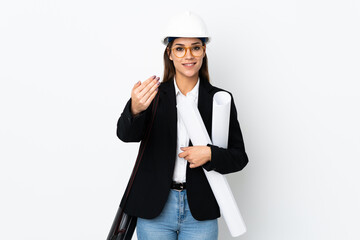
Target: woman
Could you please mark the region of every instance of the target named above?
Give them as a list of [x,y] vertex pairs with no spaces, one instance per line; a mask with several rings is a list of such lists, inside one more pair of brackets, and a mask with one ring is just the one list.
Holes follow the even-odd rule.
[[[124,211],[130,215],[137,216],[137,235],[139,240],[170,240],[174,239],[215,240],[218,236],[218,225],[217,220],[220,216],[220,210],[203,170],[208,171],[212,170],[225,174],[242,170],[248,162],[233,98],[231,94],[231,103],[228,148],[226,149],[210,144],[206,146],[192,146],[185,128],[177,112],[176,104],[186,98],[190,98],[197,103],[198,108],[210,137],[211,135],[212,108],[213,96],[216,92],[225,90],[212,86],[209,81],[209,77],[206,52],[206,45],[209,41],[209,37],[202,19],[194,14],[187,12],[175,17],[169,24],[169,30],[163,41],[167,45],[164,52],[164,75],[162,83],[159,77],[153,76],[142,83],[136,83],[132,89],[131,96],[118,120],[117,135],[123,142],[138,142],[144,140],[146,131],[152,122],[145,149],[134,181],[125,206]],[[153,99],[158,96],[157,107],[154,117],[151,110],[154,104]],[[120,207],[124,207],[123,200]]]

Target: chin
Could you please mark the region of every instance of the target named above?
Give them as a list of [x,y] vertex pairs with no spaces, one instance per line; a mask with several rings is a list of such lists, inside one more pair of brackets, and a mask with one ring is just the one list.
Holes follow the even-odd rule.
[[199,71],[199,70],[195,71],[185,71],[184,70],[183,75],[190,78],[195,76],[198,75]]
[[191,73],[185,74],[183,74],[184,76],[188,78],[192,78],[198,75],[197,72],[195,73],[193,73],[189,74]]

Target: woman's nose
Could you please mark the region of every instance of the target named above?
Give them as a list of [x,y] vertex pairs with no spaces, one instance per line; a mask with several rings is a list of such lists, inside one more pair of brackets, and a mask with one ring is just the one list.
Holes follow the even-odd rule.
[[186,59],[190,59],[194,57],[193,56],[190,49],[187,49],[185,56]]

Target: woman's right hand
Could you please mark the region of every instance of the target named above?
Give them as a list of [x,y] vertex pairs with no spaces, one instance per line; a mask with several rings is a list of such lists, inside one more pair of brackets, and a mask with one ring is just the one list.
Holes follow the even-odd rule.
[[131,111],[133,115],[134,116],[147,109],[150,104],[156,95],[157,91],[158,91],[158,87],[160,84],[159,80],[160,78],[154,75],[142,83],[140,81],[135,84],[132,90],[131,95]]

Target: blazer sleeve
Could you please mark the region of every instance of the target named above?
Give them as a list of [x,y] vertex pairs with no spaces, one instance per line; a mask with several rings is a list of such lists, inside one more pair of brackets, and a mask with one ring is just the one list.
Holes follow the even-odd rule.
[[142,140],[145,134],[146,127],[149,121],[148,121],[150,116],[151,110],[153,104],[153,100],[147,109],[141,112],[134,117],[131,112],[131,97],[126,104],[117,123],[117,134],[118,138],[124,142],[138,142]]
[[242,170],[246,166],[248,162],[248,158],[245,149],[242,134],[239,123],[237,117],[237,111],[234,102],[232,94],[230,92],[231,98],[231,105],[230,118],[229,129],[228,144],[228,148],[223,148],[210,144],[206,145],[211,147],[211,160],[202,166],[208,171],[214,170],[222,174],[226,174]]

